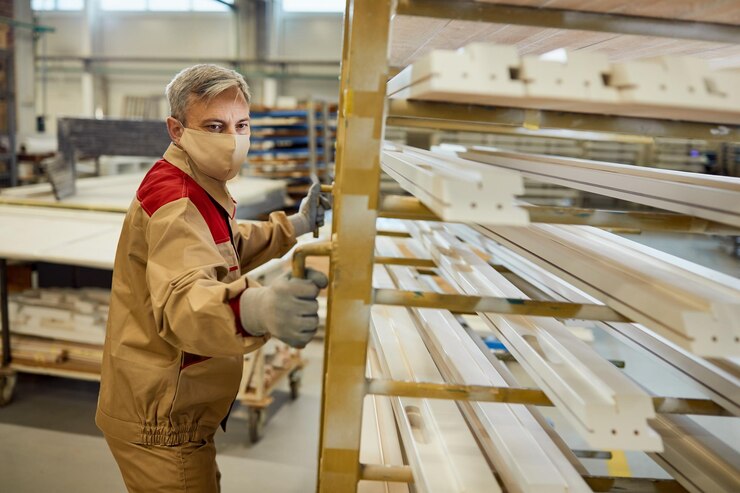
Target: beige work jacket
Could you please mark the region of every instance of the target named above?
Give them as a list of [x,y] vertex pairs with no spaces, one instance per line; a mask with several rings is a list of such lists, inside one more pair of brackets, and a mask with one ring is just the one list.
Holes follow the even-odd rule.
[[183,150],[172,144],[143,180],[125,218],[114,264],[111,299],[104,351],[96,424],[105,434],[134,443],[171,445],[200,440],[214,432],[227,415],[237,393],[242,373],[243,355],[260,347],[267,338],[249,336],[241,326],[238,298],[248,286],[243,274],[271,259],[285,254],[295,243],[294,229],[283,212],[271,213],[268,223],[238,224],[234,218],[236,205],[223,182],[210,178],[198,170]]

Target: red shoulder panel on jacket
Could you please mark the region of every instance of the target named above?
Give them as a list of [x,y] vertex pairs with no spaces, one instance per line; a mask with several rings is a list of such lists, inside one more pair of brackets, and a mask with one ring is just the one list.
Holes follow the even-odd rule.
[[144,178],[137,191],[136,196],[145,212],[151,217],[158,209],[167,204],[186,197],[194,204],[206,222],[216,244],[230,241],[228,226],[218,207],[207,193],[199,184],[183,171],[165,160],[159,160],[149,171]]

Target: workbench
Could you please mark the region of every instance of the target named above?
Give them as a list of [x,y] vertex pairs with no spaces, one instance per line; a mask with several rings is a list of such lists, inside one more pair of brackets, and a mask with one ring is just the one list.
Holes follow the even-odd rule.
[[[133,173],[122,175],[86,178],[77,181],[77,194],[57,201],[52,191],[51,185],[47,183],[16,187],[0,191],[0,203],[19,204],[31,202],[37,205],[47,204],[51,207],[65,207],[82,209],[101,210],[112,212],[126,212],[145,173]],[[254,219],[261,215],[285,207],[285,182],[254,177],[239,177],[228,181],[228,188],[237,204],[236,218],[241,219]]]

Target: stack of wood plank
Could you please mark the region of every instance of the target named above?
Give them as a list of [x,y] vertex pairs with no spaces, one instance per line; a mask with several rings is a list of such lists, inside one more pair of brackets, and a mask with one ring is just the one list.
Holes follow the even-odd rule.
[[740,123],[740,73],[727,70],[712,70],[704,60],[691,57],[665,56],[651,59],[610,62],[606,54],[556,50],[540,56],[520,56],[515,46],[473,43],[459,50],[435,50],[406,68],[388,82],[388,96],[394,98],[518,107],[617,115],[675,119],[704,122],[735,124]]
[[[559,414],[563,414],[592,448],[642,449],[682,484],[694,491],[735,491],[740,485],[740,456],[698,422],[677,414],[654,414],[651,398],[655,382],[635,382],[633,373],[618,370],[586,343],[575,339],[558,321],[544,317],[479,315],[514,355],[529,377],[552,399]],[[417,486],[423,491],[499,491],[500,485],[488,483],[491,472],[478,464],[481,454],[488,460],[503,488],[516,491],[592,491],[583,479],[584,469],[567,446],[534,407],[496,403],[462,402],[457,406],[438,400],[375,396],[366,406],[363,440],[363,454],[387,465],[398,465],[404,460],[393,451],[404,449]],[[377,306],[372,307],[372,346],[367,357],[370,377],[421,382],[447,382],[503,387],[521,385],[508,368],[491,356],[476,334],[462,325],[461,320],[447,310]],[[575,301],[595,300],[505,247],[497,245],[463,225],[404,221],[401,229],[410,233],[413,239],[379,237],[376,242],[376,255],[426,258],[430,253],[438,266],[435,277],[406,266],[375,266],[374,279],[375,288],[397,288],[414,291],[447,291],[450,287],[458,292],[527,298],[481,257],[481,251],[496,253],[491,260],[504,264],[539,287]],[[683,375],[696,377],[696,388],[708,393],[733,411],[740,382],[703,360],[699,369],[696,360],[677,367]],[[678,362],[685,354],[659,337],[651,348],[638,346],[647,354],[677,351],[668,361]],[[609,332],[622,325],[640,327],[635,324],[597,324],[593,327]],[[664,267],[656,265],[643,271],[661,276]],[[388,431],[393,416],[401,439]],[[705,282],[712,283],[711,275],[702,272]],[[377,434],[368,421],[380,427]],[[661,253],[653,251],[659,262]]]
[[43,368],[57,370],[54,374],[64,374],[65,370],[71,371],[78,375],[82,373],[88,378],[96,379],[99,375],[102,361],[103,350],[102,346],[95,344],[88,344],[70,341],[22,335],[13,335],[11,339],[12,356],[14,365],[30,371]]
[[46,288],[26,291],[12,296],[9,301],[11,333],[42,337],[62,341],[69,341],[103,346],[110,294],[109,290],[90,288],[77,289],[63,288]]

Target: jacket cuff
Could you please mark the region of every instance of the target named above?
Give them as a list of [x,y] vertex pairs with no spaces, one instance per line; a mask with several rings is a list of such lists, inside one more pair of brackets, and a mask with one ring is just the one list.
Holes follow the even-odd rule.
[[244,337],[253,337],[244,328],[241,321],[240,308],[240,301],[241,293],[228,301],[229,304],[234,314],[235,318],[236,333]]

